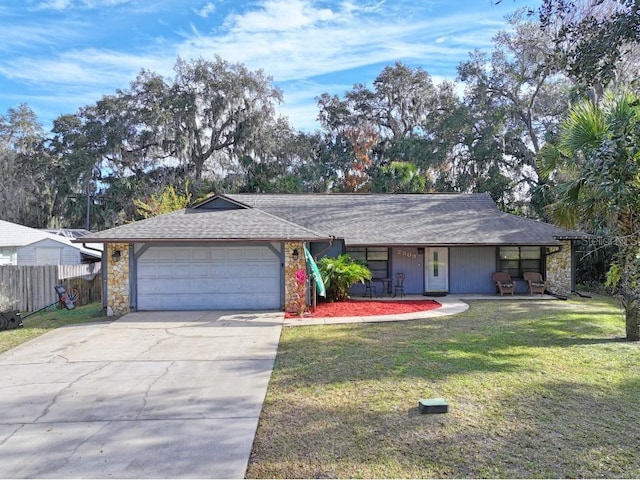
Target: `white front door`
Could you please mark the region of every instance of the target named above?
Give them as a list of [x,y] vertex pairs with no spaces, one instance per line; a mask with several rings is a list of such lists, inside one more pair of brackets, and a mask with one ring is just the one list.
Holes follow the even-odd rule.
[[425,249],[425,288],[426,292],[448,292],[448,247],[429,247]]

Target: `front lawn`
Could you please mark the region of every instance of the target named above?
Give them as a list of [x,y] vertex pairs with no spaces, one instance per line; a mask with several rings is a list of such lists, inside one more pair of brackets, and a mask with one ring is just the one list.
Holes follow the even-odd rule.
[[[77,307],[72,310],[58,309],[51,307],[41,312],[29,316],[23,320],[24,327],[12,330],[8,330],[0,331],[0,353],[43,334],[53,329],[66,325],[100,321],[113,320],[113,318],[106,317],[105,313],[101,306],[100,302]],[[24,313],[23,317],[28,314]]]
[[[344,478],[497,477],[501,478],[562,477],[640,478],[640,345],[623,341],[625,331],[623,313],[611,299],[601,298],[560,301],[474,301],[467,312],[449,317],[395,323],[297,327],[283,329],[277,360],[265,402],[247,474],[251,478]],[[425,415],[418,413],[419,398],[444,397],[449,403],[449,414]]]

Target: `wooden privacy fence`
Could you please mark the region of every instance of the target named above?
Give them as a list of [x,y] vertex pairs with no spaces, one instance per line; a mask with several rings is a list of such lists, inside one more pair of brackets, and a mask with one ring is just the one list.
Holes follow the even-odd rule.
[[8,297],[11,302],[16,302],[14,308],[21,311],[31,312],[52,303],[58,298],[54,288],[58,284],[57,277],[57,266],[0,266],[0,286],[4,297]]
[[77,292],[78,296],[75,303],[79,305],[83,305],[101,300],[102,289],[101,268],[101,263],[97,262],[92,264],[32,266],[0,266],[0,292],[16,302],[15,308],[23,312],[32,312],[58,301],[58,296],[54,288],[57,285],[64,285],[68,292]]
[[78,295],[75,303],[78,305],[84,305],[102,300],[102,287],[101,264],[100,262],[93,263],[72,265],[60,265],[58,274],[59,284],[64,285],[68,292],[75,291]]

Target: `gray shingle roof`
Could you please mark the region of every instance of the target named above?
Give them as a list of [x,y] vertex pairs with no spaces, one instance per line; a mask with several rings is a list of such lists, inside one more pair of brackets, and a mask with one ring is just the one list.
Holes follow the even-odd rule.
[[45,231],[6,221],[0,219],[0,247],[19,247],[29,245],[33,243],[47,239],[56,241],[62,243],[69,244],[68,239]]
[[344,239],[348,245],[467,245],[475,244],[492,245],[557,245],[559,238],[583,238],[581,233],[559,228],[549,224],[501,212],[488,194],[312,194],[290,195],[248,194],[227,195],[235,200],[297,223],[318,232]]
[[308,229],[254,208],[245,208],[229,210],[185,209],[86,235],[80,239],[84,242],[129,242],[170,241],[266,241],[297,240],[306,241],[323,240],[327,238]]
[[[501,212],[488,194],[231,194],[223,196],[216,195],[191,208],[117,227],[83,237],[83,241],[139,242],[158,241],[252,241],[284,240],[320,241],[332,236],[343,239],[349,245],[557,245],[559,238],[583,238],[581,233],[559,228],[549,224]],[[225,197],[250,208],[215,209]]]
[[101,245],[94,245],[91,250],[80,245],[73,244],[69,238],[59,235],[6,221],[0,219],[0,247],[22,247],[45,240],[51,240],[59,243],[79,250],[84,254],[98,258],[100,258],[100,253],[95,251],[96,248],[101,248]]

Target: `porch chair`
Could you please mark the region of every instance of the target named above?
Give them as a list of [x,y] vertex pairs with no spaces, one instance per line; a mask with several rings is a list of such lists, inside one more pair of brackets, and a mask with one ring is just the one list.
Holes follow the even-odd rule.
[[532,296],[535,293],[544,294],[547,285],[541,274],[537,272],[523,272],[523,278],[528,284],[529,291]]
[[393,295],[394,297],[399,294],[401,297],[405,297],[404,284],[405,274],[403,273],[396,273],[395,276],[395,280],[396,280],[393,291]]
[[506,293],[510,293],[513,297],[515,289],[515,284],[511,278],[509,272],[495,272],[492,274],[492,278],[501,296],[502,296]]
[[367,297],[372,298],[377,296],[376,291],[376,287],[373,285],[371,280],[364,280],[365,290],[363,296],[363,297]]

